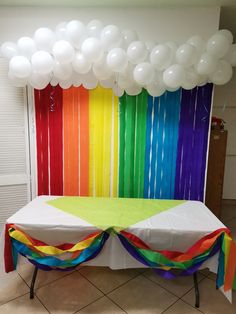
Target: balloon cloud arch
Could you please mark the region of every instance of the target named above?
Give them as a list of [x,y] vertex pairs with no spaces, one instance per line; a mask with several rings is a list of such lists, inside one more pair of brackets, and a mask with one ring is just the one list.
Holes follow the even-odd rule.
[[229,30],[219,30],[205,42],[198,34],[178,46],[175,42],[158,43],[150,41],[141,41],[134,30],[122,30],[115,25],[104,25],[98,20],[93,20],[86,25],[78,20],[59,23],[54,30],[44,27],[37,29],[32,37],[20,37],[17,42],[6,42],[1,45],[1,55],[9,60],[9,71],[8,76],[15,86],[23,87],[29,84],[36,89],[44,89],[49,83],[53,86],[60,85],[64,90],[73,85],[77,87],[81,85],[88,89],[93,89],[99,84],[104,87],[111,88],[117,96],[122,96],[125,90],[128,95],[136,95],[140,93],[142,88],[146,88],[149,94],[153,96],[161,96],[166,90],[173,91],[179,88],[190,89],[211,82],[217,85],[224,85],[231,79],[233,72],[232,67],[236,66],[236,44],[233,44],[233,36]]

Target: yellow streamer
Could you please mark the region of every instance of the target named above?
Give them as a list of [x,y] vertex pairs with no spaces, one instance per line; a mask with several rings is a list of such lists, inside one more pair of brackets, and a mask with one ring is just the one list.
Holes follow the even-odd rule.
[[114,138],[113,149],[113,156],[112,154],[113,162],[113,174],[112,193],[111,197],[117,197],[118,195],[118,123],[119,109],[118,102],[119,104],[118,97],[113,94],[113,134]]
[[71,248],[66,250],[63,250],[53,246],[35,246],[24,234],[17,230],[10,230],[9,234],[11,235],[9,236],[20,242],[38,251],[48,255],[59,255],[68,252],[74,252],[82,250],[90,246],[94,239],[101,234],[97,234],[90,238],[84,240],[76,244]]
[[89,98],[90,98],[89,107],[89,113],[90,117],[89,121],[90,131],[90,146],[89,150],[90,154],[89,161],[90,166],[89,189],[89,196],[98,196],[107,197],[111,196],[116,197],[117,195],[118,149],[118,98],[114,96],[111,89],[105,89],[100,87],[90,91]]

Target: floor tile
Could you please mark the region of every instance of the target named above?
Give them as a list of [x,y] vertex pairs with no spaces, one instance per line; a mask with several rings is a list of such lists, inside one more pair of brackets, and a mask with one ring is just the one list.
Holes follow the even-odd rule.
[[140,271],[135,269],[113,270],[107,267],[84,267],[78,271],[90,281],[105,294],[113,290],[126,282],[132,278],[140,274]]
[[120,314],[125,313],[124,311],[119,308],[119,307],[106,297],[104,297],[96,301],[90,305],[89,305],[83,309],[76,313],[83,314],[95,314],[93,313],[100,314]]
[[69,314],[75,312],[101,297],[103,294],[91,284],[83,277],[77,272],[73,272],[73,273],[49,284],[46,286],[40,288],[35,292],[41,301],[51,313],[64,314]]
[[187,304],[181,300],[180,300],[175,303],[168,309],[162,314],[200,314],[200,311],[199,311],[191,306]]
[[149,280],[144,276],[140,275],[112,292],[108,296],[110,298],[129,314],[155,314],[161,313],[178,299],[175,296],[156,284]]
[[[158,275],[151,270],[147,270],[144,274],[145,277],[153,281],[161,286],[174,294],[179,297],[181,297],[187,292],[194,286],[193,277],[194,276],[180,277],[176,278],[172,280],[169,280],[162,277]],[[198,275],[198,279],[199,281],[204,278],[205,278],[200,272]]]
[[13,299],[23,295],[29,292],[29,288],[25,283],[20,277],[17,273],[11,273],[10,272],[9,277],[11,276],[11,279],[9,279],[9,282],[0,289],[0,305],[5,303]]
[[0,307],[0,314],[13,314],[11,313],[18,314],[42,314],[48,314],[48,312],[39,301],[37,298],[31,299],[29,298],[29,294],[27,294],[23,296],[15,299],[1,306]]
[[[50,271],[46,271],[38,270],[38,271],[35,283],[35,289],[37,289],[52,282],[69,274],[72,272],[53,271],[55,270]],[[28,264],[22,265],[18,268],[18,271],[21,277],[24,279],[26,283],[30,286],[33,273],[34,269],[34,266],[30,263],[26,263]]]
[[209,268],[207,268],[199,270],[200,273],[207,277],[211,272],[210,272]]
[[208,277],[207,275],[208,278],[213,280],[215,283],[216,285],[216,282],[217,274],[213,273],[214,272],[209,272]]
[[[233,292],[234,303],[232,304],[228,301],[224,295],[218,290],[216,290],[214,282],[208,278],[206,278],[201,281],[199,285],[200,297],[200,307],[199,309],[206,314],[223,314],[221,313],[230,314],[235,314],[236,312],[236,292]],[[194,290],[192,289],[189,293],[185,295],[182,299],[191,305],[193,305],[195,299]]]

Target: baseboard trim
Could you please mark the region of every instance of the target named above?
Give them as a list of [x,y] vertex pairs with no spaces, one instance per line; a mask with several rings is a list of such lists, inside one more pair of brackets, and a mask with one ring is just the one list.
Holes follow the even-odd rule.
[[225,205],[223,204],[228,205],[226,204],[232,205],[236,205],[236,199],[222,199],[222,205]]

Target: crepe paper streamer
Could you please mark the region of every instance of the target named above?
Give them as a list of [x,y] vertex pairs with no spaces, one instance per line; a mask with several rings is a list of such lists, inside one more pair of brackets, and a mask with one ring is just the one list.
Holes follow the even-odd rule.
[[145,265],[155,269],[156,272],[166,278],[174,278],[175,274],[171,270],[179,269],[182,272],[178,275],[192,275],[202,264],[205,261],[218,252],[219,252],[219,261],[217,279],[217,287],[224,286],[224,291],[228,291],[234,287],[234,280],[236,273],[236,247],[232,239],[229,235],[230,230],[223,228],[215,231],[202,238],[198,241],[189,249],[185,252],[161,251],[151,249],[141,240],[136,236],[127,232],[123,231],[117,234],[122,244],[131,255],[140,262]]
[[[35,262],[38,265],[42,265],[49,266],[55,268],[64,268],[77,266],[82,263],[98,255],[102,249],[105,243],[109,236],[109,232],[97,232],[88,236],[78,243],[76,244],[65,244],[57,246],[50,246],[38,240],[32,238],[27,235],[17,227],[13,225],[10,225],[8,231],[11,239],[12,245],[15,251]],[[5,259],[6,269],[9,271],[14,270],[16,266],[9,259]],[[60,256],[64,253],[79,253],[77,254],[72,254],[71,258],[64,259],[60,259],[54,256]]]
[[[229,234],[229,230],[225,228],[219,229],[205,236],[199,240],[185,252],[162,250],[153,250],[138,237],[126,231],[117,232],[114,228],[110,228],[105,231],[99,231],[88,236],[76,244],[64,244],[57,246],[50,246],[40,241],[30,237],[14,225],[6,225],[5,252],[5,266],[6,272],[12,271],[16,268],[17,258],[17,252],[29,259],[29,261],[41,269],[47,270],[54,269],[64,270],[72,269],[82,263],[96,257],[101,251],[110,234],[117,235],[125,249],[137,260],[146,266],[153,268],[154,271],[165,278],[171,279],[177,276],[186,276],[191,275],[198,270],[203,263],[219,251],[219,259],[217,279],[217,287],[224,287],[225,292],[235,287],[236,263],[236,246]],[[70,258],[62,259],[64,253],[71,253]]]
[[178,130],[181,99],[180,98],[181,95],[180,90],[174,93],[170,92],[166,92],[163,96],[154,98],[149,95],[148,102],[148,112],[147,123],[146,144],[145,171],[145,188],[144,197],[151,198],[159,198],[172,199],[174,198],[175,178],[175,173],[177,153]]
[[123,198],[95,197],[78,197],[60,197],[46,203],[68,213],[78,217],[101,229],[106,230],[111,227],[118,231],[126,228],[161,212],[177,206],[184,203],[186,201],[172,200],[160,200],[138,199]]
[[49,176],[48,153],[48,143],[49,145],[48,136],[48,104],[47,100],[49,99],[48,90],[47,88],[43,90],[34,90],[35,110],[36,127],[37,143],[37,177],[38,195],[49,195]]
[[89,94],[87,90],[81,86],[79,89],[79,104],[78,102],[79,108],[79,195],[84,196],[88,196],[89,178],[88,174],[89,164],[88,158],[89,154],[89,127],[88,123],[89,119]]
[[78,97],[79,89],[72,87],[71,88],[63,91],[63,121],[64,131],[63,135],[64,139],[64,195],[78,195],[79,191],[79,151],[78,147],[79,143],[79,114]]
[[174,198],[179,199],[188,199],[203,200],[204,194],[206,159],[206,155],[208,139],[209,118],[210,118],[212,92],[213,84],[208,84],[204,86],[195,88],[189,91],[185,90],[182,91],[181,106],[179,129],[179,134],[177,156],[175,186],[175,193]]
[[50,194],[57,195],[63,195],[63,162],[62,147],[63,149],[62,132],[62,90],[59,85],[58,86],[50,88],[49,93],[49,113],[48,117],[49,121],[49,143],[50,143],[49,147],[50,163],[49,162],[50,170]]
[[117,170],[118,166],[117,162],[118,144],[118,113],[117,109],[118,99],[113,94],[111,90],[98,87],[95,89],[90,91],[89,96],[90,101],[89,104],[89,126],[90,130],[89,135],[90,144],[89,159],[89,194],[93,196],[110,196],[117,197]]
[[111,90],[98,87],[93,90],[87,90],[81,86],[77,88],[73,87],[65,90],[49,85],[45,90],[35,91],[36,128],[38,180],[38,194],[55,195],[105,196],[116,197],[179,199],[203,200],[204,196],[207,148],[208,142],[208,135],[211,106],[212,84],[207,84],[189,91],[180,89],[174,92],[166,92],[160,97],[150,97],[144,89],[138,96],[124,95],[118,99]]
[[15,269],[16,267],[15,260],[14,247],[12,246],[11,239],[9,233],[10,224],[6,224],[5,229],[5,235],[4,252],[5,270],[6,274],[7,273]]

